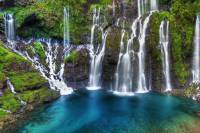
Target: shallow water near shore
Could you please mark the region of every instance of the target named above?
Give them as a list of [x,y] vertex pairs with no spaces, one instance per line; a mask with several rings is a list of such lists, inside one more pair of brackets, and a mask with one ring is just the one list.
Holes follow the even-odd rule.
[[29,119],[22,123],[14,132],[31,133],[169,133],[167,132],[176,133],[195,133],[200,131],[200,118],[195,115],[194,112],[200,110],[200,104],[190,100],[160,94],[151,92],[143,94],[135,94],[134,96],[126,97],[118,96],[104,90],[92,91],[81,90],[75,92],[71,95],[63,96],[53,103],[47,105],[42,107],[31,113]]

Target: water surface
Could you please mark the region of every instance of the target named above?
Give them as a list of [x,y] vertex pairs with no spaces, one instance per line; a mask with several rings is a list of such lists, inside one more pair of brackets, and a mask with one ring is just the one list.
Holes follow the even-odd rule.
[[123,97],[117,96],[102,90],[98,91],[78,91],[71,95],[62,97],[55,102],[51,104],[45,106],[30,114],[31,118],[19,127],[18,126],[17,132],[30,133],[183,133],[196,132],[200,131],[199,124],[199,118],[192,113],[200,109],[200,104],[197,103],[190,100],[182,99],[170,96],[167,96],[155,93],[137,94],[131,97]]

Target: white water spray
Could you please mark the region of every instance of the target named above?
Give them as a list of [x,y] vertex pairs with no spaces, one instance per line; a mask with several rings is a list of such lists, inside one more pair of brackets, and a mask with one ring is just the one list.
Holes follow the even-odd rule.
[[170,64],[169,49],[169,21],[165,22],[167,21],[162,21],[160,27],[160,32],[159,30],[160,36],[160,41],[161,49],[162,57],[163,67],[163,71],[165,79],[165,91],[167,92],[172,90],[171,82],[170,69]]
[[200,84],[200,20],[199,16],[197,16],[196,21],[195,33],[194,46],[193,62],[193,66],[192,71],[193,78],[192,82],[196,84]]

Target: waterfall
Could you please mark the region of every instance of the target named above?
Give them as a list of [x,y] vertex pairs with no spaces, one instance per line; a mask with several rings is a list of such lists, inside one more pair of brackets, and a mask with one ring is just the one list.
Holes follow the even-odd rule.
[[148,90],[146,82],[145,68],[146,64],[145,66],[146,58],[145,59],[146,54],[146,45],[145,47],[146,41],[146,31],[148,27],[148,24],[150,20],[150,18],[152,14],[152,11],[145,19],[143,23],[142,22],[141,18],[139,23],[140,25],[139,27],[140,31],[138,39],[139,41],[139,48],[138,55],[139,63],[138,82],[137,92],[140,93],[147,92]]
[[69,27],[70,29],[69,24],[69,8],[64,8],[64,48],[68,48],[70,44],[70,36]]
[[[64,60],[65,55],[67,50],[69,50],[70,41],[69,34],[69,11],[66,7],[64,10],[64,46],[62,58],[63,58],[59,68],[57,68],[56,59],[57,61],[58,49],[59,46],[57,42],[53,44],[49,38],[49,40],[41,39],[37,40],[46,44],[47,44],[47,49],[42,48],[45,50],[46,58],[46,64],[48,65],[43,65],[40,61],[40,59],[36,56],[35,56],[31,58],[28,53],[29,52],[24,51],[24,53],[20,51],[16,50],[15,45],[15,40],[14,42],[15,37],[14,28],[14,22],[13,15],[11,14],[6,14],[4,18],[5,18],[5,31],[7,39],[10,45],[11,43],[12,45],[12,47],[9,46],[12,50],[20,55],[21,55],[32,62],[35,67],[41,74],[44,78],[48,80],[50,85],[51,89],[58,90],[59,90],[61,95],[65,95],[70,94],[73,92],[73,89],[69,87],[68,87],[63,78],[65,65]],[[34,52],[34,49],[31,45],[31,47]],[[8,84],[11,85],[9,81],[8,79]],[[10,86],[11,89],[15,88],[11,86]]]
[[171,91],[172,89],[171,83],[170,72],[170,64],[169,49],[169,24],[168,20],[166,23],[166,21],[162,21],[160,27],[160,32],[159,30],[160,36],[160,41],[161,49],[162,57],[163,67],[163,71],[165,78],[165,91],[168,92],[166,91]]
[[133,67],[134,67],[131,61],[131,58],[132,60],[134,54],[134,50],[130,48],[133,43],[133,41],[136,37],[137,24],[139,19],[137,18],[133,21],[132,28],[131,26],[132,32],[131,37],[132,38],[128,39],[126,47],[125,48],[124,41],[125,32],[127,32],[124,29],[122,30],[120,46],[120,52],[118,61],[117,68],[115,75],[115,87],[114,92],[115,94],[129,96],[134,95],[133,90],[133,84],[132,86],[133,80]]
[[121,36],[120,48],[120,52],[118,61],[117,68],[115,75],[115,88],[114,93],[120,95],[133,95],[132,86],[132,79],[133,77],[132,72],[133,65],[132,67],[131,58],[132,57],[131,55],[133,51],[132,51],[130,47],[132,43],[132,40],[129,40],[127,45],[125,49],[124,41],[125,33],[126,32],[123,28]]
[[[59,71],[55,71],[57,70],[57,66],[56,62],[58,54],[58,47],[59,47],[58,43],[52,43],[50,39],[48,40],[44,40],[46,39],[42,40],[41,41],[41,42],[45,42],[47,45],[47,49],[45,53],[46,55],[46,62],[47,66],[45,66],[38,61],[41,60],[36,57],[31,58],[26,51],[26,56],[34,65],[36,69],[40,71],[41,75],[48,80],[50,85],[51,89],[58,90],[59,90],[61,95],[67,95],[72,93],[73,91],[73,89],[69,87],[68,87],[63,78],[64,70],[64,58],[60,66]],[[63,58],[64,56],[64,51],[63,53]]]
[[[124,29],[122,30],[120,47],[120,51],[117,68],[115,75],[115,86],[114,93],[116,93],[122,95],[132,95],[134,91],[133,84],[133,71],[134,65],[131,61],[134,56],[136,52],[132,49],[131,45],[132,45],[134,41],[132,40],[137,39],[139,43],[139,51],[137,52],[138,60],[138,74],[137,89],[137,93],[141,93],[146,92],[148,91],[147,82],[145,72],[145,67],[146,57],[145,59],[146,53],[146,34],[148,26],[150,19],[151,16],[156,9],[155,7],[156,1],[155,1],[150,4],[153,4],[151,9],[149,14],[143,21],[143,17],[147,11],[148,7],[147,9],[148,1],[146,0],[139,0],[137,1],[138,11],[138,16],[133,22],[131,29],[132,29],[132,33],[130,37],[127,42],[127,46],[128,47],[124,48],[124,39],[125,31]],[[137,30],[139,30],[139,35],[137,35]]]
[[116,11],[116,7],[115,0],[113,0],[112,7],[113,13],[113,17],[115,17]]
[[91,66],[90,70],[89,85],[88,89],[91,90],[100,89],[101,83],[102,66],[103,59],[104,59],[106,44],[106,40],[108,33],[107,31],[104,32],[102,28],[102,46],[97,48],[97,53],[93,52],[91,55],[92,60],[91,63],[90,68]]
[[138,3],[137,7],[138,5],[138,17],[141,17],[144,13],[144,0],[137,0],[137,5]]
[[7,12],[4,16],[4,21],[5,29],[5,33],[7,40],[8,43],[12,45],[12,48],[16,47],[14,46],[15,36],[15,32],[14,19],[13,14],[8,14]]
[[157,0],[151,0],[151,4],[150,2],[151,8],[150,6],[151,11],[158,10]]
[[7,79],[7,85],[9,89],[10,89],[13,94],[16,94],[15,89],[11,82],[10,81],[8,77]]
[[193,61],[193,65],[192,70],[193,80],[192,82],[196,84],[199,84],[200,82],[200,20],[199,16],[197,16],[196,21],[195,32],[194,47]]
[[[103,59],[104,59],[106,44],[106,40],[108,33],[108,32],[103,30],[103,29],[100,25],[100,9],[97,11],[96,7],[93,11],[93,24],[91,30],[91,35],[90,44],[92,48],[90,51],[91,62],[90,65],[89,85],[89,87],[86,87],[90,90],[93,90],[100,89],[101,83],[102,65]],[[96,51],[95,49],[94,46],[94,38],[95,30],[97,27],[100,31],[102,35],[102,42],[101,47],[99,44]]]
[[[157,3],[156,0],[151,0],[151,7],[149,15],[145,18],[144,22],[142,24],[142,19],[140,18],[139,23],[140,26],[139,27],[140,31],[138,39],[139,41],[139,45],[140,45],[138,54],[139,64],[138,83],[137,92],[140,93],[147,92],[148,90],[146,81],[145,68],[146,64],[145,66],[146,58],[145,59],[146,54],[146,45],[145,47],[146,41],[146,33],[150,19],[151,15],[152,17],[153,12],[155,12],[157,8],[156,9],[157,5],[156,7]],[[139,12],[139,17],[142,17],[140,16],[143,15],[142,12]],[[138,6],[141,5],[139,1],[140,1],[142,0],[138,0]],[[139,7],[138,10],[141,10]],[[143,2],[142,5],[144,2],[143,0]],[[144,7],[143,5],[142,7]]]

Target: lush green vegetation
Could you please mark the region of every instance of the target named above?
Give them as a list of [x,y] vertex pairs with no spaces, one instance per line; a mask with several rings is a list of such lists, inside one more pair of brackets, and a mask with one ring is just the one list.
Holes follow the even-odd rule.
[[[46,87],[44,87],[47,82],[32,66],[32,64],[24,58],[8,49],[4,47],[3,42],[0,41],[0,90],[3,94],[0,97],[0,120],[2,120],[6,119],[9,114],[3,110],[7,110],[12,112],[16,112],[22,107],[21,103],[21,99],[27,102],[28,103],[32,103],[37,104],[45,102],[55,98],[58,97],[59,93],[49,89]],[[9,88],[6,83],[7,77],[9,78],[14,87],[17,94],[13,94],[9,89]],[[35,45],[35,49],[36,53],[42,57],[43,57],[40,44],[34,44]]]
[[25,72],[23,73],[13,73],[9,75],[9,77],[13,85],[14,85],[17,92],[22,92],[28,89],[35,89],[34,87],[42,86],[43,84],[47,82],[42,76],[37,73],[33,72]]
[[45,51],[41,42],[34,42],[33,45],[34,51],[35,49],[36,54],[38,54],[39,58],[44,61],[46,58],[46,56]]
[[[150,31],[152,32],[151,37],[151,44],[152,48],[154,48],[158,45],[159,39],[159,27],[158,27],[161,21],[167,19],[170,23],[170,36],[172,40],[171,44],[172,52],[171,50],[172,56],[172,67],[176,77],[179,79],[180,84],[185,84],[189,76],[190,71],[189,66],[190,68],[189,64],[191,64],[191,60],[188,60],[189,56],[191,59],[193,44],[194,28],[196,15],[199,11],[200,7],[200,1],[191,0],[187,1],[179,0],[177,0],[172,2],[172,6],[170,11],[165,11],[157,13],[154,14],[151,21],[151,29]],[[159,51],[157,50],[153,50],[152,52],[154,57],[156,57],[154,59],[160,60],[161,55]]]
[[[18,30],[18,34],[25,37],[31,36],[40,37],[49,37],[62,38],[63,36],[64,23],[63,22],[63,11],[64,7],[68,7],[70,11],[70,33],[72,38],[71,39],[75,44],[80,43],[78,44],[83,43],[83,41],[87,35],[89,31],[89,27],[88,23],[91,19],[91,15],[92,13],[91,9],[97,6],[98,7],[102,7],[103,9],[104,5],[106,5],[112,2],[112,0],[102,0],[98,2],[90,2],[90,3],[86,0],[44,0],[40,1],[30,1],[26,3],[21,4],[23,3],[18,2],[16,7],[9,8],[5,10],[5,12],[14,13],[16,20],[16,26]],[[25,25],[28,24],[29,26]]]
[[33,103],[37,101],[37,103],[41,103],[46,102],[50,99],[47,98],[56,98],[58,94],[54,93],[56,92],[52,90],[50,90],[46,87],[43,87],[37,90],[29,91],[25,91],[24,93],[20,94],[20,95],[22,99],[23,100],[28,103]]
[[11,71],[12,71],[11,67],[12,68],[14,64],[19,65],[24,62],[29,63],[27,64],[32,65],[28,62],[22,57],[21,56],[14,53],[4,47],[2,42],[0,40],[0,71],[6,73],[10,72]]
[[0,120],[3,119],[5,119],[8,115],[9,114],[5,111],[1,109],[0,110]]
[[5,94],[1,97],[0,98],[0,108],[2,108],[6,110],[8,110],[12,112],[16,112],[20,107],[20,105],[21,107],[20,102],[14,94],[13,94],[8,90],[7,90],[3,93]]
[[72,62],[76,60],[78,58],[79,54],[77,51],[71,51],[73,52],[69,53],[69,55],[66,55],[65,58],[65,62]]

